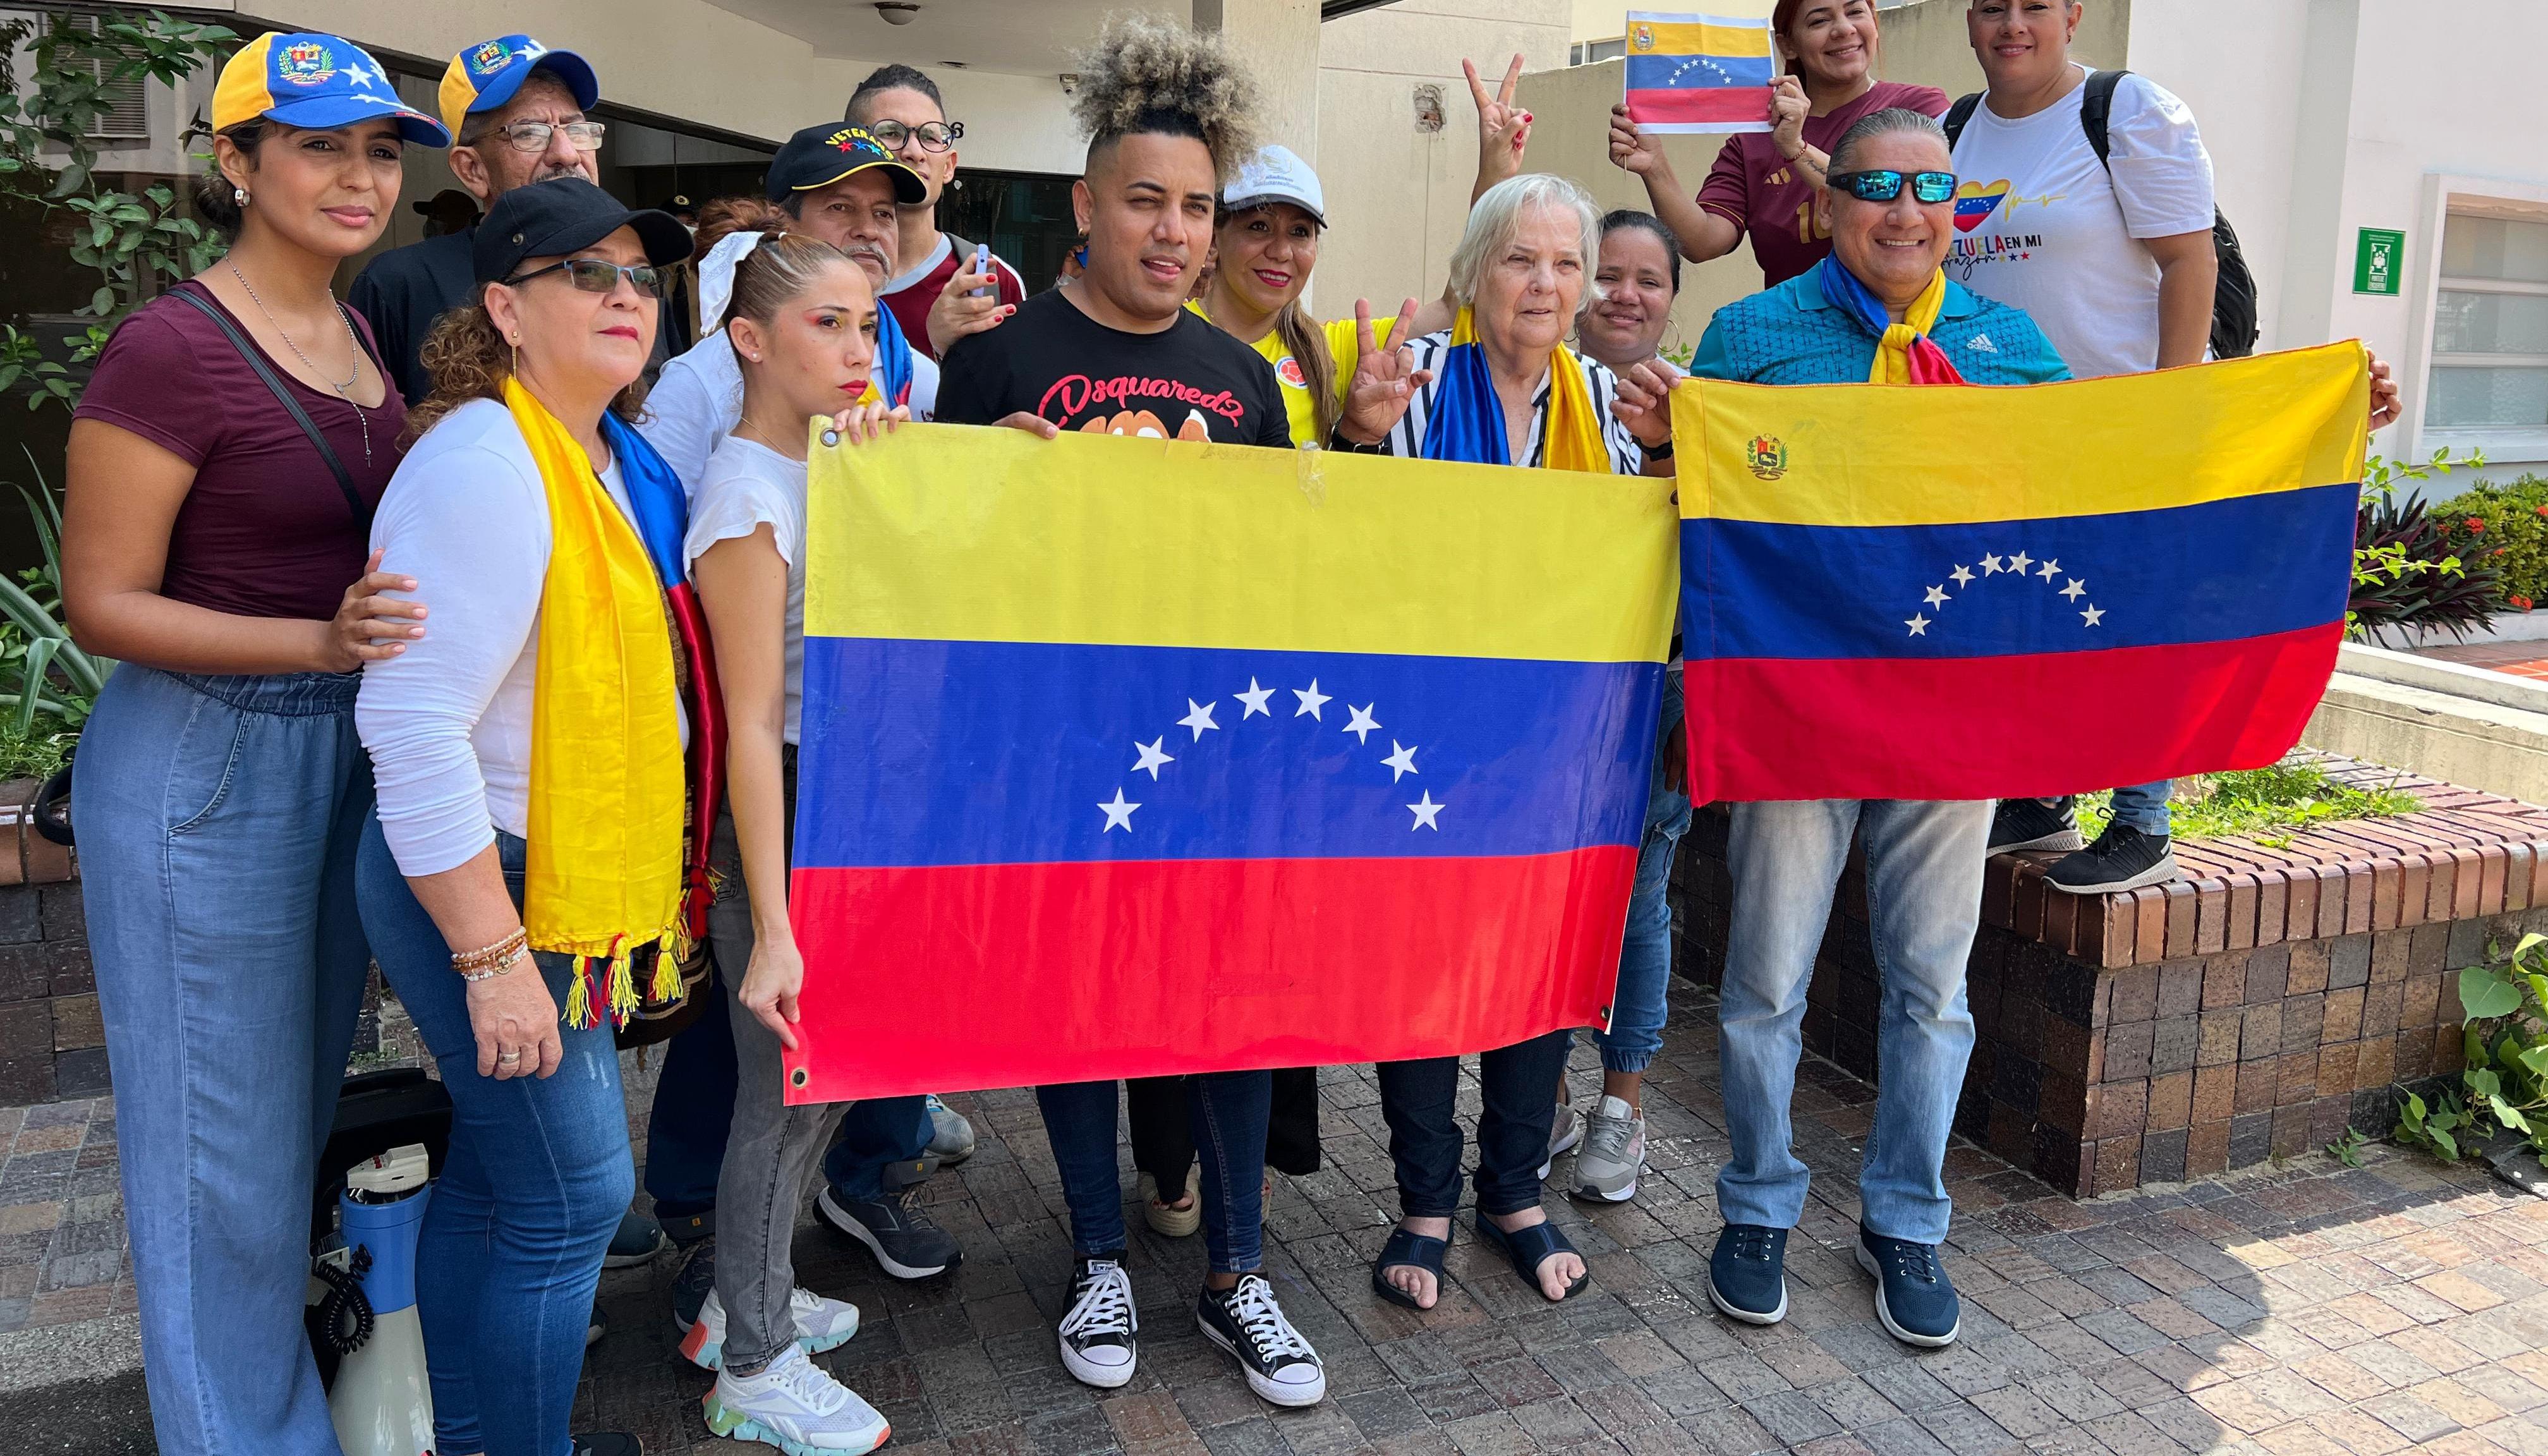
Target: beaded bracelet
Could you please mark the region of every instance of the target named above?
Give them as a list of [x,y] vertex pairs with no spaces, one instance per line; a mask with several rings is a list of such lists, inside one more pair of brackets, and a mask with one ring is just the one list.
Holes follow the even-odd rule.
[[452,954],[451,958],[452,969],[463,974],[465,979],[474,980],[508,969],[527,945],[527,930],[518,928],[498,943],[473,951]]

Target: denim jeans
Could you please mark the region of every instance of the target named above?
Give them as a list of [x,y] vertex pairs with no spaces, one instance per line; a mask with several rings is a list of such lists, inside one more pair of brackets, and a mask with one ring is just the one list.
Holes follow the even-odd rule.
[[370,961],[354,900],[355,847],[373,795],[371,769],[354,731],[355,675],[180,676],[126,662],[113,673],[83,733],[73,785],[86,920],[115,1094],[117,1138],[150,1406],[160,1448],[169,1452],[336,1456],[337,1442],[302,1325],[315,1161],[330,1127]]
[[1793,1154],[1790,1114],[1807,989],[1855,828],[1864,842],[1869,929],[1879,975],[1877,1104],[1859,1182],[1863,1225],[1876,1234],[1934,1244],[1944,1240],[1952,1215],[1942,1166],[1975,1033],[1965,996],[1965,966],[1976,929],[1992,802],[1820,800],[1733,805],[1729,852],[1734,905],[1720,1012],[1722,1092],[1733,1150],[1717,1181],[1719,1210],[1725,1222],[1792,1228],[1801,1217],[1809,1171]]
[[[481,1077],[463,981],[449,966],[450,948],[401,875],[375,817],[365,827],[357,869],[363,920],[382,967],[434,1057],[454,1105],[449,1151],[418,1236],[416,1290],[435,1417],[435,1450],[496,1456],[568,1456],[570,1416],[583,1367],[587,1330],[603,1254],[634,1193],[634,1179],[616,1047],[608,1021],[581,1030],[560,1024],[563,1057],[552,1077]],[[497,848],[515,904],[522,896],[525,842],[500,831]],[[572,972],[570,957],[541,954],[536,967],[563,1008]]]
[[[1503,1216],[1537,1206],[1542,1195],[1538,1167],[1546,1160],[1554,1116],[1557,1085],[1573,1041],[1572,1030],[1563,1030],[1482,1054],[1480,1061],[1483,1107],[1478,1129],[1477,1208],[1482,1215]],[[1376,1067],[1404,1218],[1448,1218],[1456,1210],[1459,1195],[1462,1136],[1455,1117],[1459,1060],[1447,1057],[1381,1063]]]
[[2150,783],[2114,789],[2111,802],[2112,820],[2155,837],[2167,837],[2171,830],[2170,796],[2172,792],[2173,780],[2158,780]]
[[[1185,1080],[1201,1168],[1198,1183],[1209,1267],[1219,1273],[1250,1272],[1262,1267],[1262,1189],[1273,1073],[1264,1070],[1192,1075]],[[1060,1173],[1071,1225],[1074,1253],[1086,1256],[1121,1251],[1127,1240],[1117,1154],[1117,1082],[1097,1081],[1038,1086],[1039,1105]]]
[[[1185,1198],[1196,1157],[1194,1122],[1184,1076],[1126,1079],[1125,1109],[1135,1169],[1155,1178],[1162,1202],[1173,1204]],[[1266,1132],[1265,1163],[1274,1170],[1298,1177],[1313,1175],[1320,1169],[1318,1075],[1316,1067],[1273,1069]]]
[[[1660,1049],[1667,1014],[1672,956],[1672,915],[1667,892],[1675,857],[1691,821],[1692,805],[1686,794],[1668,785],[1668,748],[1659,746],[1627,917],[1608,1030],[1593,1033],[1606,1071],[1642,1074]],[[1679,675],[1667,675],[1660,744],[1670,746],[1680,742],[1673,731],[1684,716]]]

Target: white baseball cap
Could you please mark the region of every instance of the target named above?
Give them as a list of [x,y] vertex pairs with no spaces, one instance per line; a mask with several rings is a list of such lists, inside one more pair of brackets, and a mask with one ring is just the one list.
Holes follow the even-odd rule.
[[1321,228],[1326,227],[1322,190],[1315,171],[1294,152],[1279,144],[1269,144],[1243,165],[1226,188],[1222,199],[1226,207],[1235,210],[1276,202],[1290,203],[1310,213]]

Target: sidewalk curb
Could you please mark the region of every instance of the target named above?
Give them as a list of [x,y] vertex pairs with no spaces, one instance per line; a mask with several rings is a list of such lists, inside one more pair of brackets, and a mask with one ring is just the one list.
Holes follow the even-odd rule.
[[0,1396],[21,1394],[53,1386],[94,1382],[142,1368],[138,1314],[126,1314],[68,1324],[25,1329],[0,1335]]

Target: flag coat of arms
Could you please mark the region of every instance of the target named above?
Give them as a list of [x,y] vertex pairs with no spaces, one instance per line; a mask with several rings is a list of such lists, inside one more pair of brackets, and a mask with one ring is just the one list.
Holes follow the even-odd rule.
[[2367,443],[2368,385],[2361,346],[2345,343],[2160,373],[2018,388],[1870,385],[1769,387],[1692,379],[1677,389],[1690,792],[1697,801],[1843,798],[1968,799],[2080,792],[2274,763],[2294,745],[2328,682],[2345,624],[2358,491]]
[[1014,430],[917,424],[873,445],[811,451],[801,762],[790,908],[807,966],[800,1052],[789,1057],[790,1101],[1446,1054],[1504,1046],[1557,1029],[1604,1023],[1644,818],[1677,578],[1670,482],[1079,434],[1046,442]]
[[1647,134],[1720,134],[1768,131],[1775,64],[1771,29],[1774,0],[1709,0],[1707,13],[1629,12],[1626,17],[1624,97],[1631,122]]

